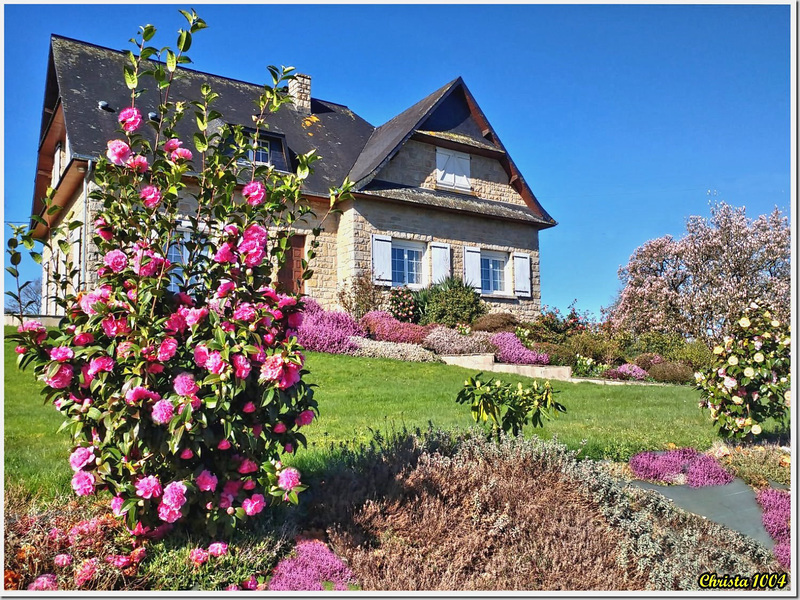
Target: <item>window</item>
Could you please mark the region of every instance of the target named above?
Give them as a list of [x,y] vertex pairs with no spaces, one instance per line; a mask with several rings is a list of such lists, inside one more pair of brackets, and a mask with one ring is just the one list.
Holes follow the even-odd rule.
[[505,293],[507,280],[506,273],[506,267],[508,262],[506,254],[483,251],[480,258],[481,268],[481,292],[484,294],[490,294]]
[[423,276],[423,259],[425,247],[423,244],[417,244],[410,242],[392,240],[391,254],[392,286],[394,287],[398,286],[421,287],[424,285]]
[[270,144],[269,140],[265,138],[263,133],[261,133],[257,141],[251,137],[251,143],[257,144],[255,148],[251,147],[248,151],[248,159],[253,162],[263,164],[271,164],[270,157]]
[[[184,280],[184,266],[189,257],[185,243],[189,238],[189,231],[185,229],[179,229],[178,234],[183,236],[173,241],[168,250],[167,255],[167,260],[174,266],[170,272],[170,282],[167,288],[174,293],[179,293],[181,287],[187,284]],[[192,281],[187,283],[194,283],[194,277]]]
[[61,142],[57,142],[55,148],[53,158],[53,166],[51,178],[51,187],[56,188],[60,180],[62,172],[62,165],[63,161],[62,146]]
[[464,191],[471,191],[470,180],[470,155],[446,149],[436,148],[436,183],[437,187],[447,188]]

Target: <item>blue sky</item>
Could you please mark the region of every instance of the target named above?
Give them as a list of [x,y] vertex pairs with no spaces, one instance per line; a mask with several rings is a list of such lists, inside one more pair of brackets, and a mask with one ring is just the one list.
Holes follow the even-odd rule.
[[[778,207],[787,214],[791,203],[790,70],[790,6],[786,5],[436,5],[195,6],[210,27],[197,35],[190,53],[196,69],[258,83],[266,80],[266,64],[292,65],[312,77],[312,96],[346,105],[374,125],[381,124],[460,74],[543,206],[560,224],[540,234],[542,302],[563,309],[572,301],[595,313],[612,301],[619,286],[617,270],[643,241],[668,234],[680,236],[688,215],[708,215],[709,192],[735,206],[745,206],[751,218]],[[5,82],[5,221],[24,221],[30,213],[50,33],[123,49],[142,23],[158,26],[157,45],[174,44],[174,32],[185,24],[177,5],[4,5]],[[33,262],[22,271],[29,277],[39,276]]]

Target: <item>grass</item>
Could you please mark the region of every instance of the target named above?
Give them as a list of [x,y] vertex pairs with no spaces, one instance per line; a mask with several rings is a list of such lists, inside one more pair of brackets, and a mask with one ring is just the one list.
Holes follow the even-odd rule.
[[[322,466],[331,448],[343,443],[361,443],[371,440],[371,430],[387,431],[428,426],[429,422],[438,428],[465,428],[472,424],[469,408],[455,404],[455,396],[472,370],[435,363],[406,363],[400,361],[309,353],[307,364],[311,374],[308,379],[319,386],[316,393],[321,409],[321,418],[306,429],[310,448],[293,459],[299,466]],[[623,460],[640,450],[664,448],[668,443],[704,449],[710,447],[716,436],[707,417],[698,407],[699,392],[684,386],[601,386],[590,383],[572,383],[553,381],[553,386],[568,411],[540,430],[527,429],[526,435],[535,434],[547,440],[554,436],[573,449],[582,448],[581,457]],[[66,461],[69,450],[69,438],[56,432],[62,419],[53,407],[43,405],[31,373],[18,371],[12,343],[5,342],[5,485],[21,483],[31,491],[69,492],[70,471]],[[526,377],[501,374],[503,381],[530,383]]]

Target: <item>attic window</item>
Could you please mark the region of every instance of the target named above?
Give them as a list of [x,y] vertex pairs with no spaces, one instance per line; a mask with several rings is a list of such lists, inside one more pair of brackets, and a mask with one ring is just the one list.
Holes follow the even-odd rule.
[[[241,160],[242,164],[253,162],[256,166],[263,165],[269,165],[280,171],[289,172],[284,135],[278,133],[259,131],[257,141],[255,137],[255,130],[245,129],[244,133],[246,137],[245,143],[247,154]],[[234,143],[232,136],[223,147],[223,154],[230,155],[234,152],[230,146]]]
[[467,154],[451,150],[440,148],[436,148],[436,183],[437,187],[466,191],[471,191],[470,180],[470,156]]
[[251,138],[251,144],[255,145],[255,148],[251,147],[248,151],[248,160],[258,164],[263,164],[267,165],[271,164],[270,155],[270,140],[263,135],[265,134],[260,134],[257,141],[254,135]]

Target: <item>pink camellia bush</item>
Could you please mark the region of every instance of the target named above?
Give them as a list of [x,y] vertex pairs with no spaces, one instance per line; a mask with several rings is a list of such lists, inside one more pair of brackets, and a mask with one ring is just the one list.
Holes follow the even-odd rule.
[[[146,46],[156,29],[143,26],[124,73],[131,104],[119,112],[120,130],[96,165],[93,200],[102,206],[93,223],[100,258],[93,287],[74,294],[69,283],[74,273],[61,276],[58,302],[65,314],[59,328],[48,332],[40,323],[24,323],[14,335],[20,368],[31,367],[44,386],[44,395],[62,414],[73,444],[69,462],[74,472],[72,487],[77,495],[101,495],[134,536],[160,536],[183,524],[216,536],[226,535],[273,503],[296,502],[303,489],[298,471],[282,467],[280,456],[307,444],[299,428],[310,424],[318,412],[313,390],[304,380],[304,355],[295,335],[305,307],[302,298],[277,292],[277,271],[286,260],[286,232],[313,213],[300,190],[316,157],[313,151],[296,157],[297,171],[291,175],[248,162],[249,138],[238,125],[209,130],[209,121],[225,122],[211,106],[218,95],[205,83],[192,103],[160,103],[158,118],[143,123],[137,105],[140,81],[151,78],[146,87],[168,96],[177,64],[184,63],[192,35],[206,26],[194,12],[184,12],[190,27],[179,34],[178,48],[160,50]],[[264,128],[270,115],[290,100],[285,89],[292,69],[270,69],[273,79],[258,99],[257,131]],[[12,266],[19,264],[21,247],[33,248],[32,234],[17,227],[8,243]],[[54,229],[50,248],[80,224],[72,221]],[[93,578],[95,563],[82,564],[76,587]],[[180,265],[169,262],[169,249],[183,243],[185,258]],[[349,182],[331,193],[331,211],[338,200],[349,195]],[[313,260],[321,228],[314,228],[308,259]],[[174,227],[181,220],[190,222],[187,238]],[[176,126],[191,111],[191,125]],[[191,172],[193,184],[189,189],[185,176]],[[52,209],[52,192],[44,201]]]

